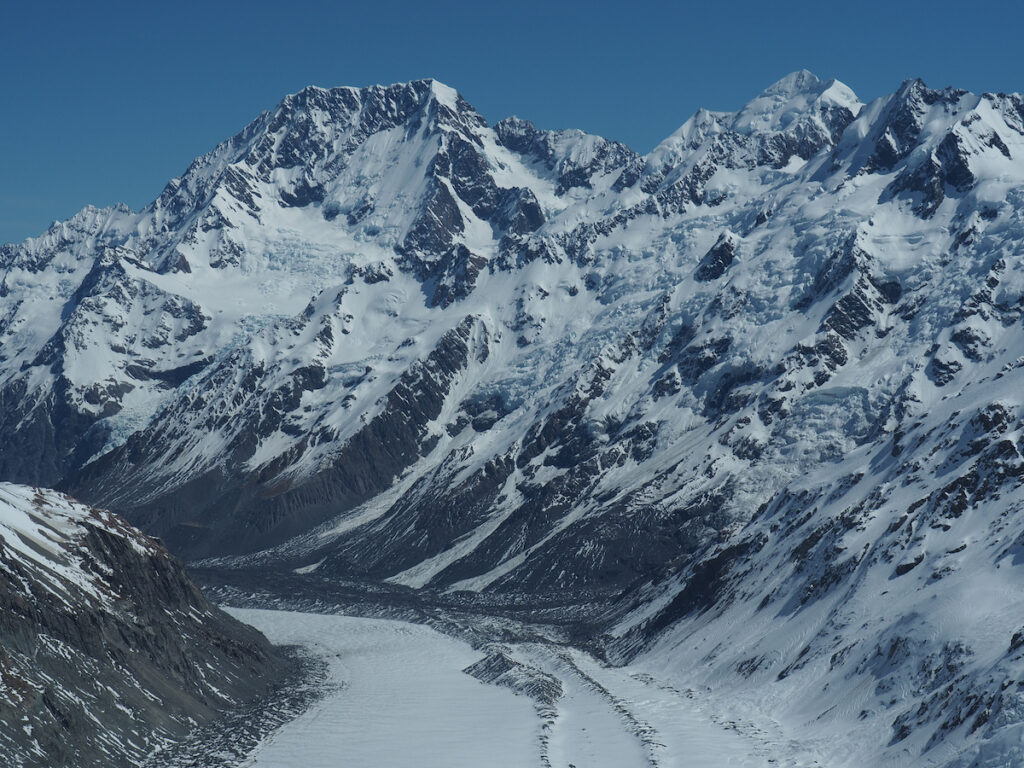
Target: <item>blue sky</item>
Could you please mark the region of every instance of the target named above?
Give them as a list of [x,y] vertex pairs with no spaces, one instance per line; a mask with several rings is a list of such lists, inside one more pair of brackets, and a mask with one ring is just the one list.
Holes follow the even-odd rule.
[[138,209],[195,158],[303,85],[363,85],[435,77],[457,88],[491,122],[514,113],[547,128],[577,127],[622,141],[645,153],[700,107],[734,110],[784,74],[802,68],[847,82],[865,101],[894,90],[904,78],[918,76],[934,87],[953,85],[977,91],[1024,91],[1024,63],[1020,40],[1024,3],[898,0],[839,3],[794,1],[701,3],[508,0],[502,3],[290,0],[279,2],[68,2],[0,3],[0,242],[20,240],[90,204],[107,205],[121,200]]

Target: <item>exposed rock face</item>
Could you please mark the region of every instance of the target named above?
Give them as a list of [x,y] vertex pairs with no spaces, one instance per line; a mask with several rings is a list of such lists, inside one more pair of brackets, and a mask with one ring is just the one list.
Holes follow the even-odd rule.
[[706,282],[714,280],[722,276],[734,261],[737,245],[737,239],[730,233],[723,233],[715,244],[704,256],[698,264],[694,277],[697,281]]
[[282,677],[285,665],[261,634],[210,606],[163,547],[110,513],[85,507],[53,492],[0,483],[0,752],[9,766],[131,766],[156,747],[187,735],[193,728],[268,691]]

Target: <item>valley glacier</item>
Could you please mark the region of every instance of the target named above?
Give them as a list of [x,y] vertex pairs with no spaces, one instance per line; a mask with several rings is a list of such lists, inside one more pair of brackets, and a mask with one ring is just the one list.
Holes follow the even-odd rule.
[[[796,71],[733,113],[700,110],[648,155],[580,131],[546,131],[514,116],[491,126],[454,90],[433,80],[367,88],[304,88],[190,165],[144,210],[90,208],[23,243],[0,246],[0,480],[53,487],[120,514],[183,557],[214,599],[243,611],[276,607],[297,615],[241,612],[273,637],[309,646],[353,690],[387,662],[371,655],[345,668],[345,632],[396,652],[396,664],[413,664],[408,637],[433,649],[445,673],[412,682],[464,693],[480,715],[508,705],[507,753],[525,765],[602,765],[576,726],[592,716],[617,764],[677,765],[695,750],[756,765],[1003,767],[1024,763],[1024,97],[929,87],[917,79],[866,105],[844,84]],[[271,761],[334,717],[357,717],[342,688],[264,742],[251,759]],[[537,735],[544,707],[559,714]],[[499,686],[477,686],[463,667]]]
[[290,768],[294,766],[360,765],[381,768],[476,768],[489,765],[516,768],[591,766],[641,768],[695,765],[705,768],[827,765],[796,744],[774,743],[770,734],[750,725],[745,733],[715,721],[695,703],[701,698],[659,683],[637,668],[604,666],[574,649],[531,644],[503,648],[516,660],[548,675],[564,688],[562,696],[548,709],[537,710],[528,697],[479,681],[462,671],[482,658],[469,645],[424,626],[390,620],[237,608],[230,613],[261,630],[273,643],[306,646],[315,654],[331,659],[332,692],[305,713],[273,734],[239,765],[255,768]]

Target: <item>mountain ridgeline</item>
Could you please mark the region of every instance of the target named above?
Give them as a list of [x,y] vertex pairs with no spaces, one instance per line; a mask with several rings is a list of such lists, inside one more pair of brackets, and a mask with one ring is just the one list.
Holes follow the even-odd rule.
[[546,131],[515,117],[490,126],[456,91],[429,79],[385,88],[305,88],[196,161],[143,210],[89,208],[33,239],[0,250],[0,479],[53,486],[124,515],[184,557],[297,569],[323,577],[385,581],[429,590],[523,596],[573,594],[600,604],[609,655],[625,658],[662,653],[728,690],[770,685],[793,717],[836,725],[881,761],[909,754],[966,767],[980,754],[1011,755],[1024,705],[1024,603],[1020,570],[1024,555],[1024,97],[929,88],[917,79],[866,105],[845,85],[799,72],[782,79],[735,113],[699,111],[648,155],[579,131]]

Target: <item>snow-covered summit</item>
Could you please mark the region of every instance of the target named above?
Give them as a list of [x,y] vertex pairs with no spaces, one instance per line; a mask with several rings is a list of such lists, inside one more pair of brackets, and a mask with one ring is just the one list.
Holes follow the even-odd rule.
[[848,86],[834,79],[823,81],[806,70],[800,70],[780,79],[737,112],[730,122],[730,128],[741,133],[747,133],[785,130],[788,126],[806,116],[820,116],[836,109],[843,109],[854,115],[859,113],[862,103]]
[[847,127],[859,113],[863,105],[849,87],[835,80],[822,81],[805,69],[791,74],[775,83],[736,112],[713,112],[701,109],[648,155],[639,176],[641,185],[645,190],[682,186],[687,195],[701,197],[704,182],[720,168],[766,167],[783,168],[794,165],[799,167],[813,156],[835,146]]

